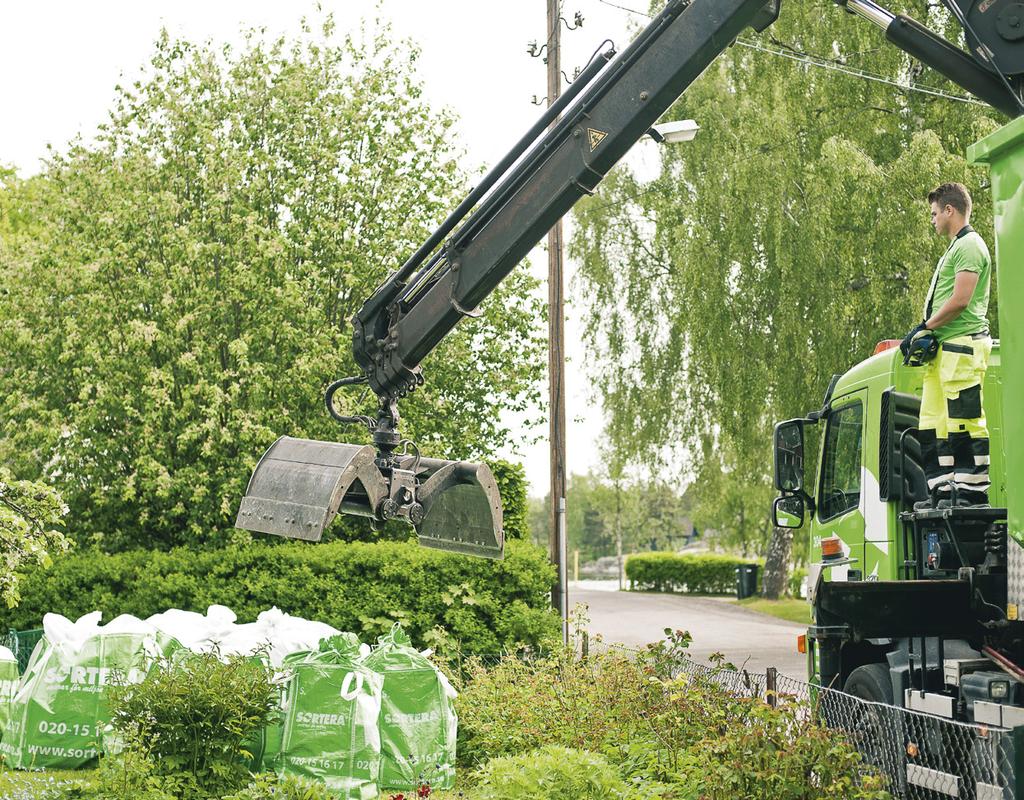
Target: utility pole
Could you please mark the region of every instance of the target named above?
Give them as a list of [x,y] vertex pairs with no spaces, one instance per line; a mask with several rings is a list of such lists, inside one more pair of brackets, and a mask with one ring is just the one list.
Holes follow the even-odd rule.
[[615,518],[615,531],[616,547],[618,582],[618,588],[621,592],[624,588],[624,577],[622,543],[621,512],[621,476],[617,475],[614,482],[616,503]]
[[[567,487],[566,468],[566,432],[564,328],[563,257],[563,225],[560,219],[548,234],[549,339],[549,423],[551,523],[549,545],[552,562],[556,565],[558,578],[552,599],[563,620],[563,639],[567,639],[568,597],[567,593],[565,500]],[[560,46],[560,16],[559,0],[547,0],[547,102],[549,107],[560,97],[561,83]]]

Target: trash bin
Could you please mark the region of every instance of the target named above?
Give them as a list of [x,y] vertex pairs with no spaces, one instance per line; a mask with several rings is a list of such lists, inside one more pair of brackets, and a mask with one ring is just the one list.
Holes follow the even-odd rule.
[[757,595],[757,576],[759,564],[743,564],[736,568],[737,582],[737,599],[743,599]]

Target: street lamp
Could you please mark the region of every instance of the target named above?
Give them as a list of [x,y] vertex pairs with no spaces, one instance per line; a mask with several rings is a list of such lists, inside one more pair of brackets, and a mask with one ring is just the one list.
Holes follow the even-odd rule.
[[692,119],[688,119],[657,124],[648,130],[648,134],[658,143],[668,143],[672,144],[693,141],[700,126]]

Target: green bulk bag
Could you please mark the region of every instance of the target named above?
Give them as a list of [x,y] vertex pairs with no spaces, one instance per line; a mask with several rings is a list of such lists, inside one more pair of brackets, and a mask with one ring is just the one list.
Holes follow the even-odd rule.
[[17,658],[9,648],[0,645],[0,738],[6,730],[11,712],[11,705],[18,690],[20,677],[19,672]]
[[380,748],[378,721],[381,705],[381,676],[366,668],[359,660],[359,642],[355,634],[343,634],[322,640],[318,650],[295,653],[285,657],[283,666],[290,674],[284,693],[285,716],[279,751],[273,760],[277,774],[320,783],[342,800],[377,800],[379,796]]
[[457,719],[454,703],[456,692],[442,672],[425,656],[412,647],[410,639],[396,622],[390,633],[380,639],[378,645],[364,661],[367,667],[383,675],[382,706],[380,725],[382,760],[380,783],[383,789],[415,790],[425,783],[433,789],[451,789],[455,779]]
[[153,634],[124,632],[106,633],[101,629],[77,642],[64,641],[52,642],[44,635],[35,648],[10,708],[10,713],[0,747],[8,767],[19,769],[74,769],[84,766],[97,757],[102,748],[103,731],[110,719],[104,691],[115,672],[123,674],[128,681],[141,682],[161,646]]
[[276,686],[275,697],[275,713],[271,720],[264,728],[259,731],[259,741],[252,742],[253,747],[246,747],[256,757],[258,748],[258,768],[254,768],[253,772],[264,771],[274,771],[276,767],[276,760],[282,748],[285,717],[286,692],[289,680],[287,672],[275,671],[274,682]]

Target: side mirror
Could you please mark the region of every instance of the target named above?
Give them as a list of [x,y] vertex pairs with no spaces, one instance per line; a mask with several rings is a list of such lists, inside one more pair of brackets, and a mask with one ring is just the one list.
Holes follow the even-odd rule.
[[776,489],[785,492],[800,492],[804,485],[804,472],[803,459],[804,439],[803,420],[782,421],[776,425],[774,431],[774,479]]
[[792,529],[797,529],[803,527],[805,514],[805,505],[803,497],[799,495],[786,495],[775,498],[773,505],[772,512],[773,523],[776,527]]

